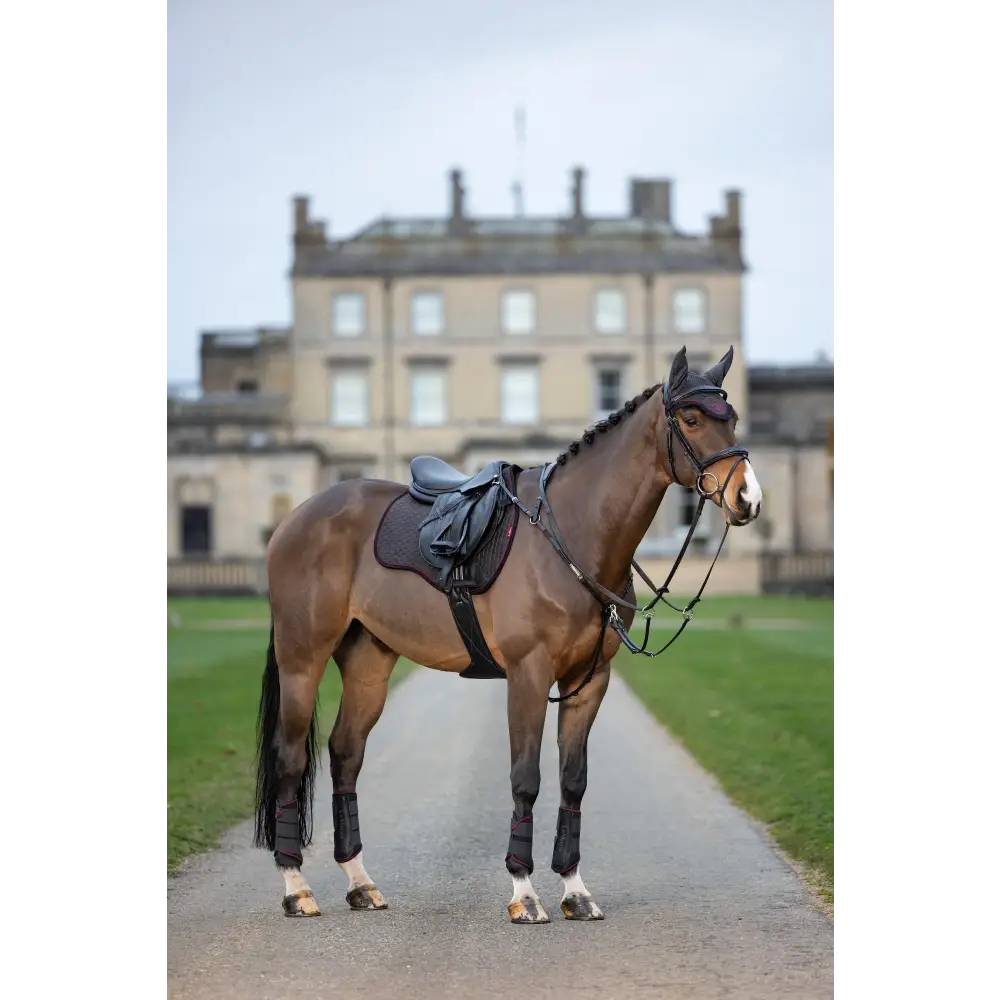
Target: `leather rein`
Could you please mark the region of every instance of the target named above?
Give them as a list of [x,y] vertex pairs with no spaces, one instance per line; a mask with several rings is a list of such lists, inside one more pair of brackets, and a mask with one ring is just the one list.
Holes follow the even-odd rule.
[[[540,476],[538,497],[534,511],[529,510],[503,483],[499,476],[496,482],[509,498],[546,537],[562,560],[601,606],[602,620],[601,632],[587,674],[578,686],[566,695],[547,698],[552,703],[564,701],[576,695],[592,678],[598,664],[607,628],[609,624],[629,652],[652,657],[660,655],[679,637],[693,617],[693,609],[699,601],[720,554],[730,527],[728,518],[713,560],[697,593],[682,609],[666,600],[670,584],[688,548],[707,500],[719,494],[723,509],[729,510],[724,493],[738,465],[749,458],[748,449],[738,445],[731,446],[702,459],[697,456],[677,421],[677,410],[698,393],[714,393],[727,400],[726,391],[712,385],[700,385],[671,398],[666,384],[663,389],[664,410],[668,420],[667,443],[668,462],[673,482],[679,482],[674,464],[673,439],[678,439],[696,475],[694,487],[700,497],[686,536],[674,562],[662,586],[657,587],[633,557],[631,566],[654,592],[654,598],[644,606],[632,603],[609,590],[575,564],[559,530],[547,494],[546,486],[556,467],[555,463],[546,463]],[[656,652],[647,651],[655,605],[661,601],[683,616],[683,621],[672,637]],[[618,613],[619,607],[638,612],[645,618],[645,632],[641,647],[634,642]],[[721,483],[716,475],[707,471],[708,467],[727,458],[734,458],[729,472]],[[544,508],[548,524],[542,523],[540,514]],[[714,480],[715,487],[708,490],[706,480]],[[631,572],[625,590],[633,583]]]

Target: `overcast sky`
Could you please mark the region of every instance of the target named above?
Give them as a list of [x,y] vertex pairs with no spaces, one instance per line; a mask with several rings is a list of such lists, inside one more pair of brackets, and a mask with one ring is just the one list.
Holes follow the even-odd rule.
[[597,215],[626,211],[628,176],[662,176],[674,179],[674,220],[682,229],[702,231],[708,214],[721,212],[725,187],[744,191],[745,255],[752,271],[746,278],[744,346],[751,361],[812,360],[820,349],[833,355],[833,37],[831,0],[511,0],[491,4],[446,0],[393,0],[363,3],[338,0],[169,0],[168,379],[196,379],[198,331],[290,322],[288,271],[292,194],[306,193],[331,233],[344,236],[380,214],[443,215],[447,206],[447,170],[462,167],[472,214],[509,214],[515,158],[514,107],[526,107],[525,205],[528,215],[566,211],[571,166],[587,168],[586,208]]

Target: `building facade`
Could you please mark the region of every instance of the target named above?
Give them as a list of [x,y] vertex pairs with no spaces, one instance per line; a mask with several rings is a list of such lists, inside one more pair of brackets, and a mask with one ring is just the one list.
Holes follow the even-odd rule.
[[[585,211],[583,170],[574,170],[567,213],[557,217],[472,218],[466,211],[462,176],[451,172],[449,212],[441,218],[382,218],[343,240],[329,237],[304,196],[293,202],[292,322],[289,327],[202,334],[200,386],[168,392],[168,570],[180,590],[199,561],[225,565],[261,559],[269,533],[289,510],[331,483],[362,476],[409,482],[408,462],[417,454],[435,454],[470,473],[500,456],[526,467],[550,460],[593,422],[665,377],[676,350],[686,344],[691,366],[708,368],[734,344],[736,357],[726,381],[731,401],[742,414],[752,410],[742,349],[742,234],[739,192],[725,192],[723,213],[710,219],[705,234],[681,233],[673,223],[671,181],[632,179],[628,214],[596,218]],[[692,493],[671,488],[639,553],[655,563],[675,553],[691,519]],[[727,544],[729,590],[755,590],[760,537],[733,531]],[[713,508],[697,541],[704,552],[722,528],[722,516]],[[799,527],[800,538],[819,544],[825,540],[810,527]],[[753,462],[766,491],[768,482],[754,453]],[[759,421],[743,419],[752,436]]]

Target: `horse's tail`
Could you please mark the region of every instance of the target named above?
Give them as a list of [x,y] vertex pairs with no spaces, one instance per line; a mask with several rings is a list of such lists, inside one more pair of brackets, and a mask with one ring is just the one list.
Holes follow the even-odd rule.
[[[278,750],[276,742],[280,711],[280,683],[274,643],[274,626],[272,621],[266,663],[262,681],[257,730],[256,806],[254,845],[274,851],[276,832]],[[312,811],[316,766],[318,757],[317,734],[318,698],[314,706],[306,743],[306,765],[295,794],[298,804],[300,847],[308,846],[312,836]]]

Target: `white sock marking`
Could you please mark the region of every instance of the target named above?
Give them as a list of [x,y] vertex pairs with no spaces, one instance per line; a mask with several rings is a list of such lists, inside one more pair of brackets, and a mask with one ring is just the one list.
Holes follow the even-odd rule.
[[531,884],[529,876],[512,876],[513,882],[513,895],[511,901],[513,903],[520,899],[529,898],[534,899],[538,899],[537,895]]
[[359,852],[357,856],[346,862],[342,863],[337,862],[349,879],[348,891],[358,886],[368,884],[373,884],[372,880],[364,868],[362,857],[363,852]]
[[571,874],[562,876],[564,886],[563,901],[569,895],[576,893],[584,895],[590,895],[579,873],[579,865]]
[[285,883],[285,895],[291,895],[298,892],[303,889],[311,892],[310,888],[306,880],[298,868],[283,868],[282,872]]

